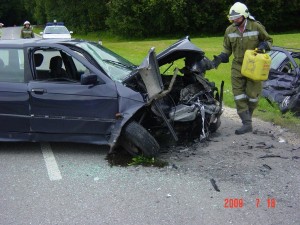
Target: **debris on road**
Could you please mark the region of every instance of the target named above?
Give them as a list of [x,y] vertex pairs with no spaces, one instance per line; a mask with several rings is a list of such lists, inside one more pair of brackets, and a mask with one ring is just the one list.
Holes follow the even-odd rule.
[[220,192],[220,190],[217,185],[215,180],[214,179],[210,179],[210,181],[212,185],[217,192]]
[[272,168],[266,164],[263,164],[263,168],[264,167],[268,169],[271,170]]
[[288,159],[288,157],[283,157],[279,155],[270,154],[269,156],[268,154],[263,156],[257,157],[261,159],[264,158],[277,158]]

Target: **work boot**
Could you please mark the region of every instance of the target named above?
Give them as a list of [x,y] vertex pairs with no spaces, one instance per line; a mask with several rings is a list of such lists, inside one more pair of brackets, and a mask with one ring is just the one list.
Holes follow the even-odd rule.
[[253,115],[254,109],[254,108],[249,108],[250,119],[251,117],[251,120]]
[[241,119],[243,124],[241,128],[236,130],[235,129],[235,134],[240,135],[240,134],[244,134],[250,132],[252,132],[252,122],[250,114],[248,110],[241,113],[238,113],[238,114]]

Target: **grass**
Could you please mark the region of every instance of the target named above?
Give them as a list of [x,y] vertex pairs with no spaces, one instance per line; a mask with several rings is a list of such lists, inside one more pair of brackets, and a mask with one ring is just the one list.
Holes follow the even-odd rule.
[[[103,45],[128,59],[135,64],[140,64],[151,47],[155,47],[156,52],[158,53],[163,50],[171,44],[177,41],[181,37],[170,39],[158,39],[136,40],[125,40],[104,32],[102,33],[91,33],[87,35],[79,35],[75,33],[73,36],[77,38],[95,41],[102,41]],[[265,99],[261,99],[259,103],[258,109],[254,112],[254,116],[289,129],[300,134],[300,118],[296,117],[289,113],[283,115],[277,107],[272,107]],[[235,106],[231,89],[230,74],[230,69],[231,63],[221,64],[217,70],[211,70],[206,72],[206,77],[210,80],[215,82],[218,87],[220,87],[221,81],[225,80],[224,93],[224,103],[226,106],[234,108]],[[192,42],[203,50],[208,58],[212,59],[214,55],[219,54],[222,50],[223,37],[191,37]],[[300,33],[296,33],[292,34],[282,34],[272,35],[274,45],[292,48],[296,48],[300,49]],[[179,62],[178,66],[180,69],[183,65],[183,62]]]
[[136,166],[140,165],[150,167],[159,167],[159,168],[167,166],[168,164],[167,162],[157,159],[153,157],[151,158],[143,156],[136,156],[132,158],[132,162],[128,163],[128,166]]

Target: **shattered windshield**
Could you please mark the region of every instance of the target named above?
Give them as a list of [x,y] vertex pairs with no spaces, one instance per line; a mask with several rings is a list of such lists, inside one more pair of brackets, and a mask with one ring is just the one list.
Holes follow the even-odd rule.
[[137,66],[133,64],[124,58],[120,56],[108,49],[96,43],[89,42],[82,42],[77,44],[79,46],[90,54],[97,62],[103,69],[112,80],[122,82],[136,67]]
[[48,26],[47,28],[46,26],[44,33],[47,34],[68,34],[70,33],[66,27],[62,26]]

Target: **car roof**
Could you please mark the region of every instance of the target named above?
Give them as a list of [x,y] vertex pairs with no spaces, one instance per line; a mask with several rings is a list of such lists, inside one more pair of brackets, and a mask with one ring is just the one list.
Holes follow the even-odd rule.
[[286,53],[292,54],[293,53],[300,53],[300,49],[298,48],[281,47],[279,47],[281,46],[273,46],[271,49],[271,50],[276,51],[280,51]]
[[66,26],[62,25],[49,25],[51,26],[46,26],[45,29],[47,28],[60,27],[65,27],[66,29]]
[[87,42],[87,41],[76,39],[44,39],[36,38],[32,38],[30,39],[2,39],[0,43],[0,47],[19,47],[21,48],[25,46],[25,45],[32,46],[39,46],[39,44],[62,44],[67,43],[75,45],[77,43],[83,42]]

